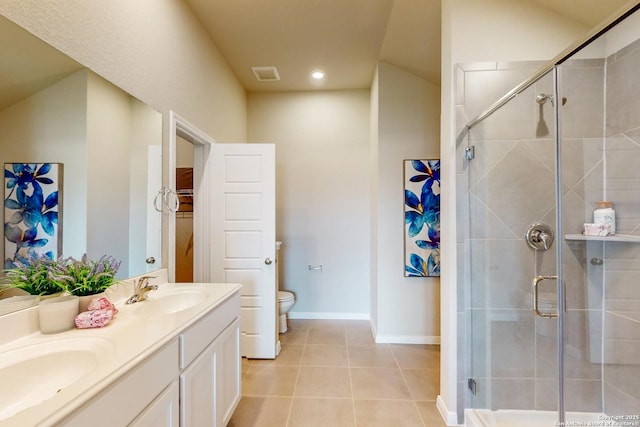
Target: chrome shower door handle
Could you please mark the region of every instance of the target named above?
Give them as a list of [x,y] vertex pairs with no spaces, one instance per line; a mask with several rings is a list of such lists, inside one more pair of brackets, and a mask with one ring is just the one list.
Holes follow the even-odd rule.
[[533,310],[538,317],[547,318],[554,318],[558,317],[558,312],[552,313],[541,312],[538,307],[538,285],[541,281],[546,280],[557,280],[557,276],[542,276],[538,275],[540,276],[535,276],[532,282],[533,306]]

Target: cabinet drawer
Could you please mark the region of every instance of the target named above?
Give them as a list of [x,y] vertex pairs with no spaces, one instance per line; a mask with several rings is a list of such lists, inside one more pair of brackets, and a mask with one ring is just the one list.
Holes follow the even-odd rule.
[[178,377],[178,340],[174,339],[169,343],[135,367],[77,411],[72,414],[70,418],[59,424],[62,426],[78,426],[107,427],[128,425],[145,408],[173,381]]
[[212,310],[195,324],[180,334],[180,370],[184,369],[191,364],[196,357],[236,318],[240,315],[240,296],[237,291],[233,295]]

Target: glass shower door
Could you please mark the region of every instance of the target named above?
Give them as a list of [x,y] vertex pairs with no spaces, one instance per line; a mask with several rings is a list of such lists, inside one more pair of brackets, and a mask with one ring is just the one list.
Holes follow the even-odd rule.
[[[473,64],[456,77],[462,90],[457,96],[460,119],[469,124],[458,141],[458,194],[465,195],[458,200],[458,227],[464,237],[458,243],[458,258],[464,261],[460,268],[458,292],[461,355],[459,369],[465,373],[458,385],[464,408],[473,408],[495,420],[497,411],[526,410],[509,415],[539,418],[541,425],[640,425],[640,220],[640,12],[630,11],[624,19],[617,20],[604,32],[555,64],[554,68],[490,113],[483,114],[490,102],[503,96],[538,72],[539,63]],[[612,203],[615,210],[615,235],[584,236],[585,224],[594,222],[593,212],[600,200]]]
[[[468,225],[466,246],[468,277],[468,291],[464,302],[469,341],[467,347],[470,362],[467,368],[470,389],[468,407],[496,410],[558,410],[558,374],[557,318],[551,316],[557,312],[556,280],[550,278],[557,274],[556,199],[554,89],[553,76],[550,72],[469,131],[468,144],[473,147],[473,158],[463,164],[468,178]],[[492,94],[483,93],[489,80],[513,87],[531,75],[537,64],[528,69],[519,65],[510,70],[504,63],[502,69],[470,72],[465,74],[465,107],[471,110]],[[532,283],[535,276],[540,276],[536,301],[540,314],[547,317],[537,317],[533,310]],[[525,238],[530,229],[529,237],[540,246],[534,249]],[[491,87],[506,93],[508,89]]]

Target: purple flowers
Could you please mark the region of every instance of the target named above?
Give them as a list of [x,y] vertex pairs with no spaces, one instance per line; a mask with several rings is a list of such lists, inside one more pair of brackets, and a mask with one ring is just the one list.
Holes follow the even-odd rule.
[[32,256],[25,260],[15,260],[13,268],[4,271],[11,282],[11,286],[22,289],[33,295],[45,295],[64,292],[80,296],[93,295],[104,291],[116,281],[115,277],[121,262],[110,256],[104,255],[97,260],[91,260],[85,253],[79,260],[72,257],[60,258],[56,261],[52,260],[46,255]]
[[52,266],[48,274],[49,279],[68,292],[74,295],[82,296],[91,295],[103,292],[114,283],[116,274],[120,266],[121,262],[110,256],[104,255],[97,260],[90,260],[86,254],[79,260],[72,257],[58,259]]

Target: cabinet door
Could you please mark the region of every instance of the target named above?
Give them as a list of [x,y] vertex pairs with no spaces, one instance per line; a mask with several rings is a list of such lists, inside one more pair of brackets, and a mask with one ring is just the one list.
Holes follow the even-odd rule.
[[217,394],[217,426],[226,426],[239,402],[241,397],[241,367],[240,344],[240,322],[238,318],[216,339],[217,366],[217,370],[219,374],[216,382]]
[[213,341],[180,375],[180,412],[181,426],[216,426],[216,396],[217,358],[215,345],[217,341]]
[[176,380],[151,403],[130,425],[132,427],[179,427],[179,390],[178,381]]
[[241,368],[240,345],[240,322],[237,317],[234,322],[225,329],[180,375],[180,413],[181,425],[185,427],[198,426],[225,426],[229,421],[241,397]]

